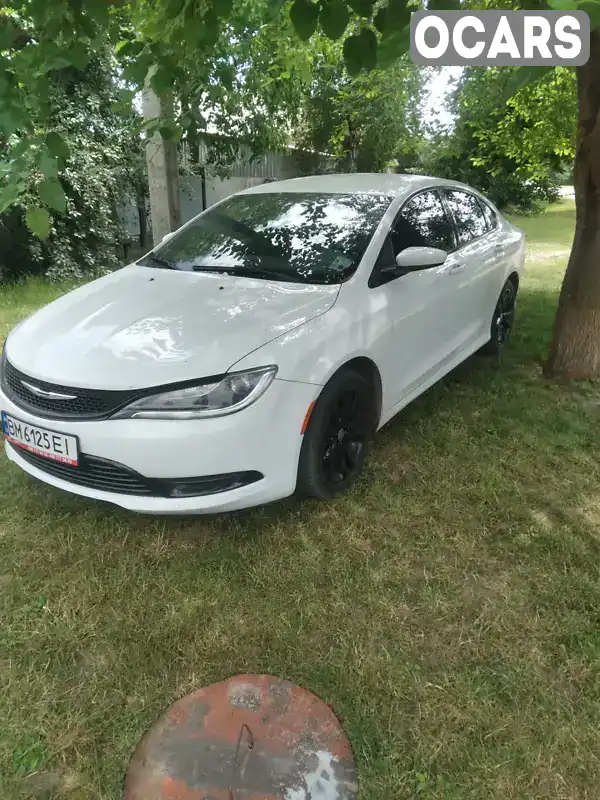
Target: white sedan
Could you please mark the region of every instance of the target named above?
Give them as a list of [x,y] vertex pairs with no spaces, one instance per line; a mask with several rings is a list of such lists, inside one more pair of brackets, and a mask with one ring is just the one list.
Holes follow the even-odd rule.
[[195,217],[139,261],[79,288],[33,314],[10,333],[2,354],[0,408],[8,458],[32,476],[60,488],[137,511],[161,514],[227,511],[272,501],[294,494],[326,499],[346,488],[361,470],[372,435],[412,400],[481,347],[495,353],[508,341],[524,259],[524,236],[482,195],[465,185],[429,177],[386,174],[349,174],[302,178],[260,185],[232,196]]

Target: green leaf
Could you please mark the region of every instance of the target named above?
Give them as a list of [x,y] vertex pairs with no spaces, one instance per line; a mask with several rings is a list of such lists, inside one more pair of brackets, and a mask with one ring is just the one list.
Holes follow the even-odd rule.
[[233,6],[233,0],[213,0],[214,8],[217,15],[219,19],[225,19],[231,13]]
[[44,147],[39,153],[37,157],[37,162],[41,172],[47,178],[56,178],[58,173],[58,164],[56,158]]
[[185,0],[169,0],[165,7],[166,14],[170,19],[177,17],[182,12],[185,5]]
[[[386,24],[386,29],[392,32],[397,32],[399,28],[402,28],[410,24],[411,14],[413,9],[407,6],[405,0],[388,0]],[[440,2],[445,3],[444,7],[449,9],[451,5],[451,0],[440,0]],[[429,0],[429,3],[435,2],[435,0]],[[428,8],[432,7],[428,4]]]
[[118,90],[119,102],[122,103],[125,107],[130,107],[134,101],[136,95],[135,91],[128,88],[121,88]]
[[5,185],[0,193],[0,215],[8,209],[18,200],[21,193],[21,189],[20,186],[14,183],[10,183]]
[[306,0],[295,0],[290,10],[290,18],[294,28],[301,40],[306,41],[312,36],[316,29],[319,17],[319,10],[318,6]]
[[[191,47],[196,47],[198,43],[202,38],[204,33],[204,22],[202,18],[198,16],[193,16],[186,19],[183,30],[183,34],[186,41]],[[188,8],[193,7],[191,4]]]
[[15,132],[19,126],[18,123],[18,114],[11,108],[4,107],[0,109],[0,132],[7,138]]
[[359,35],[363,49],[363,68],[368,71],[374,69],[377,64],[377,53],[378,43],[376,35],[372,29],[363,29]]
[[163,123],[158,127],[158,131],[162,137],[166,140],[172,140],[177,138],[177,129],[175,125],[171,123]]
[[87,66],[89,62],[89,56],[86,44],[82,42],[75,42],[70,46],[67,57],[73,66],[75,66],[78,70],[83,71]]
[[265,17],[266,21],[272,21],[277,18],[283,7],[286,3],[286,0],[267,0]]
[[86,36],[90,39],[95,38],[97,32],[96,27],[93,21],[83,13],[81,13],[76,16],[76,23],[79,30]]
[[591,29],[594,30],[600,26],[600,3],[596,0],[582,0],[578,4],[579,10],[586,12],[590,19]]
[[46,140],[46,144],[52,155],[59,159],[65,160],[69,158],[70,154],[69,146],[61,135],[55,132],[47,133]]
[[163,67],[159,67],[152,75],[150,79],[150,84],[155,93],[160,96],[167,93],[172,88],[173,82],[171,74]]
[[576,0],[547,0],[548,5],[555,10],[574,10],[578,8],[579,4]]
[[348,0],[348,4],[352,9],[359,17],[370,18],[373,10],[374,0]]
[[371,30],[364,29],[359,32],[361,33],[350,36],[344,41],[343,50],[346,67],[350,75],[356,75],[362,70],[371,70],[376,66],[377,60],[377,39],[375,33]]
[[358,75],[362,68],[362,55],[360,47],[360,41],[358,35],[353,35],[345,38],[343,45],[343,52],[345,65],[347,70],[350,75]]
[[154,59],[151,53],[144,51],[138,57],[127,64],[124,70],[124,75],[128,80],[142,87],[145,82],[148,72],[153,63]]
[[137,40],[131,41],[123,40],[117,44],[115,50],[119,55],[133,57],[137,56],[144,48],[144,42]]
[[11,157],[18,158],[25,154],[32,146],[32,145],[36,143],[35,139],[25,137],[20,139],[12,149],[11,152]]
[[206,7],[202,16],[192,13],[195,7],[194,3],[190,3],[185,10],[185,23],[183,27],[183,36],[188,45],[192,48],[196,49],[205,47],[215,43],[219,35],[219,18],[213,5]]
[[215,9],[214,6],[211,6],[205,11],[203,19],[204,27],[200,41],[205,44],[211,46],[215,44],[218,38],[219,30],[219,18]]
[[48,72],[56,70],[60,70],[71,66],[71,62],[70,59],[64,56],[55,56],[45,62],[42,68],[44,72]]
[[331,0],[322,6],[319,16],[319,21],[322,29],[326,36],[333,40],[339,39],[344,32],[348,24],[350,16],[349,10],[346,4],[343,0]]
[[87,14],[104,29],[106,28],[109,8],[111,4],[104,0],[86,0],[85,5]]
[[65,211],[66,207],[66,198],[62,186],[58,180],[54,179],[46,179],[40,183],[37,188],[40,199],[51,208],[61,213]]
[[47,210],[43,208],[35,206],[31,206],[27,208],[25,218],[26,224],[30,231],[36,236],[41,239],[45,239],[49,235],[51,227],[51,217]]
[[[460,0],[428,0],[428,4],[427,9],[432,11],[437,10],[443,11],[450,10],[461,10]],[[416,7],[408,10],[417,11]]]
[[229,65],[224,65],[216,68],[216,74],[219,81],[222,85],[231,90],[235,77],[235,71],[233,67]]
[[387,15],[387,11],[384,7],[378,11],[373,20],[373,24],[379,32],[383,34],[386,28]]
[[553,70],[553,67],[533,66],[517,67],[508,78],[500,98],[501,103],[505,103],[519,91],[527,85],[540,79]]
[[0,51],[8,49],[13,41],[15,28],[11,19],[6,16],[0,16]]
[[410,45],[410,26],[398,29],[390,33],[386,33],[379,43],[377,51],[377,63],[380,68],[387,68],[400,57],[408,52]]

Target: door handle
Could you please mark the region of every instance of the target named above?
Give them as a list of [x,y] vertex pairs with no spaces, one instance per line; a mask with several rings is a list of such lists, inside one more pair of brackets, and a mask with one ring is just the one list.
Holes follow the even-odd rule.
[[449,270],[449,274],[455,274],[461,272],[465,269],[465,264],[463,263],[457,263],[453,265],[452,265]]
[[504,245],[500,244],[496,244],[494,247],[494,252],[497,254],[502,254],[504,251]]

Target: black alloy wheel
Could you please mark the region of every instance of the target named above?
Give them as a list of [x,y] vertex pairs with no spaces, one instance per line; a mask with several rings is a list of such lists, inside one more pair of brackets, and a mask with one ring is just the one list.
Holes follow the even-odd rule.
[[338,372],[324,388],[312,412],[302,446],[298,471],[297,494],[326,500],[344,490],[356,477],[362,469],[370,441],[376,428],[376,411],[375,392],[369,380],[359,373],[349,369]]
[[514,322],[516,305],[517,287],[514,279],[509,279],[505,284],[498,299],[494,312],[491,325],[490,336],[490,340],[484,348],[485,352],[493,354],[499,353],[509,340],[510,335]]
[[361,455],[366,443],[369,427],[369,410],[362,393],[356,389],[346,389],[337,399],[330,410],[322,450],[322,467],[327,481],[332,485],[348,482],[352,477],[361,463]]

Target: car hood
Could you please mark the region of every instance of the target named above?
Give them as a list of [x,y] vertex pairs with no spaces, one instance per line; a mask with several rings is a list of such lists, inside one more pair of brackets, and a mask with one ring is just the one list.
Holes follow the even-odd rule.
[[8,339],[6,354],[11,363],[24,373],[52,383],[84,388],[125,389],[146,387],[222,374],[239,360],[264,344],[328,310],[335,302],[340,287],[269,281],[207,273],[193,273],[129,266],[67,294],[35,313],[18,327]]

